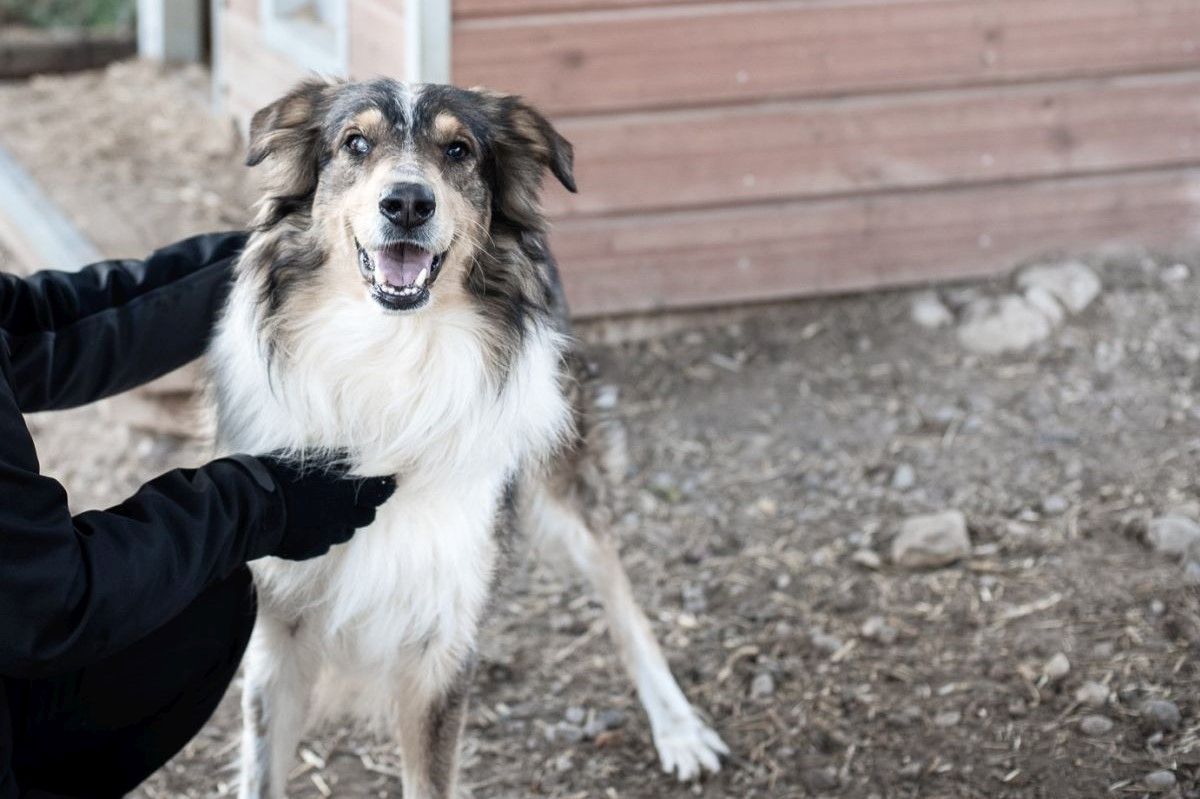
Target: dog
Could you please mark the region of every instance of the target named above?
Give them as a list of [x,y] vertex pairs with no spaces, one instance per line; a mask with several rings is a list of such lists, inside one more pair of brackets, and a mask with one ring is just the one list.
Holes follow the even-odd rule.
[[561,545],[599,594],[624,666],[635,682],[663,768],[684,781],[717,769],[728,748],[685,699],[636,600],[605,528],[618,427],[595,402],[596,378],[570,332],[557,268],[546,246],[539,195],[545,171],[574,192],[572,147],[539,112],[516,96],[440,85],[408,85],[384,79],[367,82],[306,82],[253,116],[246,163],[265,170],[265,191],[210,351],[220,446],[227,451],[288,453],[297,458],[342,457],[358,475],[395,474],[398,487],[372,524],[321,558],[300,563],[267,558],[253,564],[260,608],[245,663],[240,797],[281,797],[300,736],[310,719],[337,712],[379,722],[394,735],[402,754],[402,788],[405,799],[442,799],[455,794],[458,751],[478,637],[494,587],[510,566],[517,534]]

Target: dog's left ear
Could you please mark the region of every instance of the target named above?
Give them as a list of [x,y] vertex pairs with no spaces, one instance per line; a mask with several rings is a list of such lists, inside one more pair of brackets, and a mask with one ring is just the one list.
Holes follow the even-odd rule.
[[270,172],[267,182],[272,193],[296,196],[307,194],[316,188],[320,126],[326,101],[334,85],[322,81],[310,80],[296,86],[286,95],[255,113],[251,120],[246,165],[254,167],[271,157]]
[[491,94],[495,107],[494,121],[496,129],[494,143],[498,189],[496,200],[500,211],[519,225],[535,229],[543,226],[538,196],[541,190],[543,173],[548,169],[571,193],[577,191],[573,173],[573,147],[543,115],[519,97]]

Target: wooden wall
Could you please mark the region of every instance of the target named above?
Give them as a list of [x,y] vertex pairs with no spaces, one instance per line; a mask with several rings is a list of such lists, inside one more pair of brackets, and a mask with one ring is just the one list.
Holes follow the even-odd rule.
[[1200,3],[1195,0],[746,0],[739,2],[616,0],[456,0],[452,55],[455,82],[518,91],[548,111],[577,148],[579,195],[551,189],[548,203],[556,220],[554,240],[576,310],[584,315],[752,300],[991,273],[1042,253],[1126,240],[1155,244],[1180,243],[1200,232]]
[[[993,273],[1030,257],[1063,249],[1090,249],[1115,240],[1171,245],[1200,237],[1200,0],[454,0],[451,49],[453,82],[519,92],[544,109],[577,147],[578,196],[550,185],[546,202],[556,223],[553,238],[577,314],[590,315],[745,301]],[[256,0],[223,0],[218,28],[218,89],[228,108],[244,119],[305,73],[261,41]],[[404,75],[404,0],[347,0],[352,76]]]

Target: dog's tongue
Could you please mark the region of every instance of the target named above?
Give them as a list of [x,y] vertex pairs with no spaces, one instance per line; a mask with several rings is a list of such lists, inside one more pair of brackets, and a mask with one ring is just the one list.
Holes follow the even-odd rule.
[[431,269],[433,257],[432,253],[413,245],[405,244],[391,247],[378,251],[375,258],[379,276],[385,282],[393,287],[400,288],[414,283],[422,271]]

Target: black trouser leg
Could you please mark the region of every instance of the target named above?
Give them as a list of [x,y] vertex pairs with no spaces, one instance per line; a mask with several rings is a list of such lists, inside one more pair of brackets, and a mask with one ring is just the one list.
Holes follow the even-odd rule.
[[75,673],[44,680],[4,680],[14,721],[13,770],[22,791],[73,797],[119,797],[132,790],[182,748],[210,718],[236,672],[254,624],[255,604],[251,574],[244,566],[224,581],[210,587],[178,616],[127,649]]

